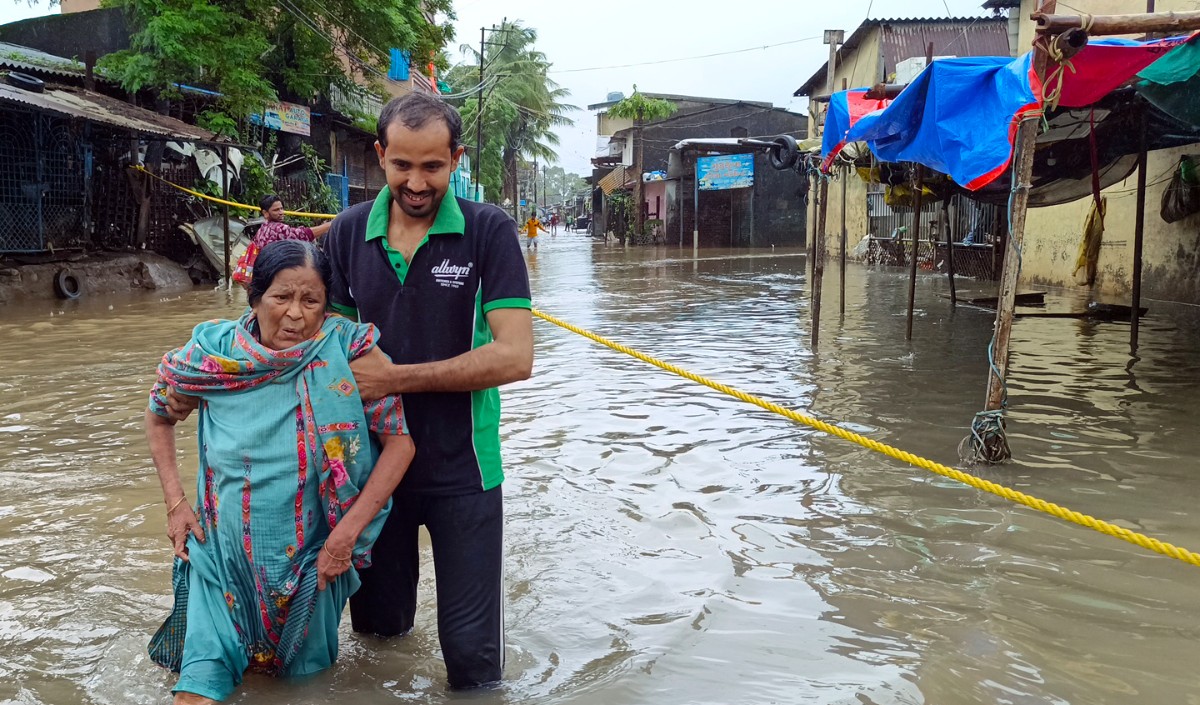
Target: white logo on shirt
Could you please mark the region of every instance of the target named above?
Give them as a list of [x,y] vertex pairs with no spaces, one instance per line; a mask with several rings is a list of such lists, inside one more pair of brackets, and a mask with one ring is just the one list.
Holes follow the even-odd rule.
[[431,272],[439,284],[445,287],[454,288],[460,288],[466,283],[462,280],[469,276],[474,262],[469,262],[466,266],[450,264],[450,260],[447,258],[440,264],[432,268]]

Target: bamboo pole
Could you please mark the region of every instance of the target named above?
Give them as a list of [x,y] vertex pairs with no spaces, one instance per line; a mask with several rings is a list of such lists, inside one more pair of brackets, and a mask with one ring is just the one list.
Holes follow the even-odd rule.
[[1070,29],[1079,28],[1085,29],[1090,35],[1099,36],[1133,34],[1177,33],[1200,29],[1200,11],[1187,11],[1113,15],[1059,15],[1046,12],[1036,12],[1031,14],[1031,19],[1036,22],[1038,32],[1052,35],[1062,33]]
[[913,323],[915,304],[915,294],[919,245],[921,230],[921,211],[923,204],[923,192],[924,166],[917,164],[916,183],[914,198],[914,212],[912,234],[913,241],[910,259],[910,276],[908,298],[906,333],[906,340],[912,340]]

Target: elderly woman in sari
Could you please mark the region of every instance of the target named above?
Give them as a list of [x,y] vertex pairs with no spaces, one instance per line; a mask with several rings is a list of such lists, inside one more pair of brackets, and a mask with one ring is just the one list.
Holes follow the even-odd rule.
[[[286,676],[309,674],[331,666],[338,653],[338,626],[346,601],[359,585],[356,569],[369,565],[371,546],[389,510],[391,494],[403,476],[414,453],[398,395],[363,405],[348,362],[366,355],[380,355],[375,327],[326,314],[329,262],[310,242],[282,241],[263,247],[249,291],[250,310],[238,321],[215,320],[197,325],[188,343],[164,356],[146,415],[147,435],[167,506],[168,533],[175,550],[173,612],[151,641],[150,654],[156,662],[181,673],[174,690],[176,705],[221,701],[230,695],[246,670]],[[188,502],[177,467],[174,425],[179,413],[169,399],[177,393],[199,398],[199,465],[196,503]]]

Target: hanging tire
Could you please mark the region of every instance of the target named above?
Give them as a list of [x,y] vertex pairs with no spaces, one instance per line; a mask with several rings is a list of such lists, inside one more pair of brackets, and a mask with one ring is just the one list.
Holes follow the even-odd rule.
[[62,299],[72,300],[80,297],[82,292],[78,278],[65,269],[60,269],[56,274],[54,280],[54,289],[57,296]]
[[774,145],[768,150],[768,161],[773,168],[780,171],[790,169],[797,161],[799,154],[796,140],[788,135],[780,135],[773,140]]
[[44,92],[45,84],[42,80],[34,76],[28,74],[17,72],[8,72],[6,79],[7,84],[32,92],[40,93]]

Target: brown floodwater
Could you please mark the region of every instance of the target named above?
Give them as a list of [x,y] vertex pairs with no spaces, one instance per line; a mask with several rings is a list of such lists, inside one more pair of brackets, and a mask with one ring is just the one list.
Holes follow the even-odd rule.
[[[475,693],[448,693],[438,650],[429,553],[417,627],[409,637],[388,642],[358,638],[345,625],[341,660],[328,672],[295,683],[250,677],[232,703],[545,703],[646,705],[659,703],[885,705],[1200,703],[1200,569],[979,492],[789,421],[636,361],[543,321],[537,321],[535,376],[503,390],[506,505],[508,663],[503,687]],[[144,645],[169,609],[170,550],[164,534],[164,507],[142,435],[141,414],[158,359],[203,319],[238,316],[245,303],[222,292],[203,289],[172,295],[143,294],[0,308],[0,703],[166,704],[173,677],[148,661]],[[622,249],[561,233],[528,259],[537,307],[669,362],[942,463],[957,464],[956,446],[982,404],[992,313],[948,305],[940,278],[921,278],[913,342],[904,342],[906,273],[850,268],[844,317],[838,313],[837,264],[828,267],[820,351],[809,346],[809,290],[803,253],[788,251]],[[1199,549],[1199,439],[1192,410],[1200,393],[1200,336],[1195,309],[1150,302],[1138,359],[1129,355],[1127,324],[1024,318],[1014,326],[1009,433],[1016,461],[977,472],[994,481],[1193,550]],[[194,424],[188,423],[180,443],[185,467],[194,462]],[[1051,307],[1078,307],[1078,298],[1054,293]]]

